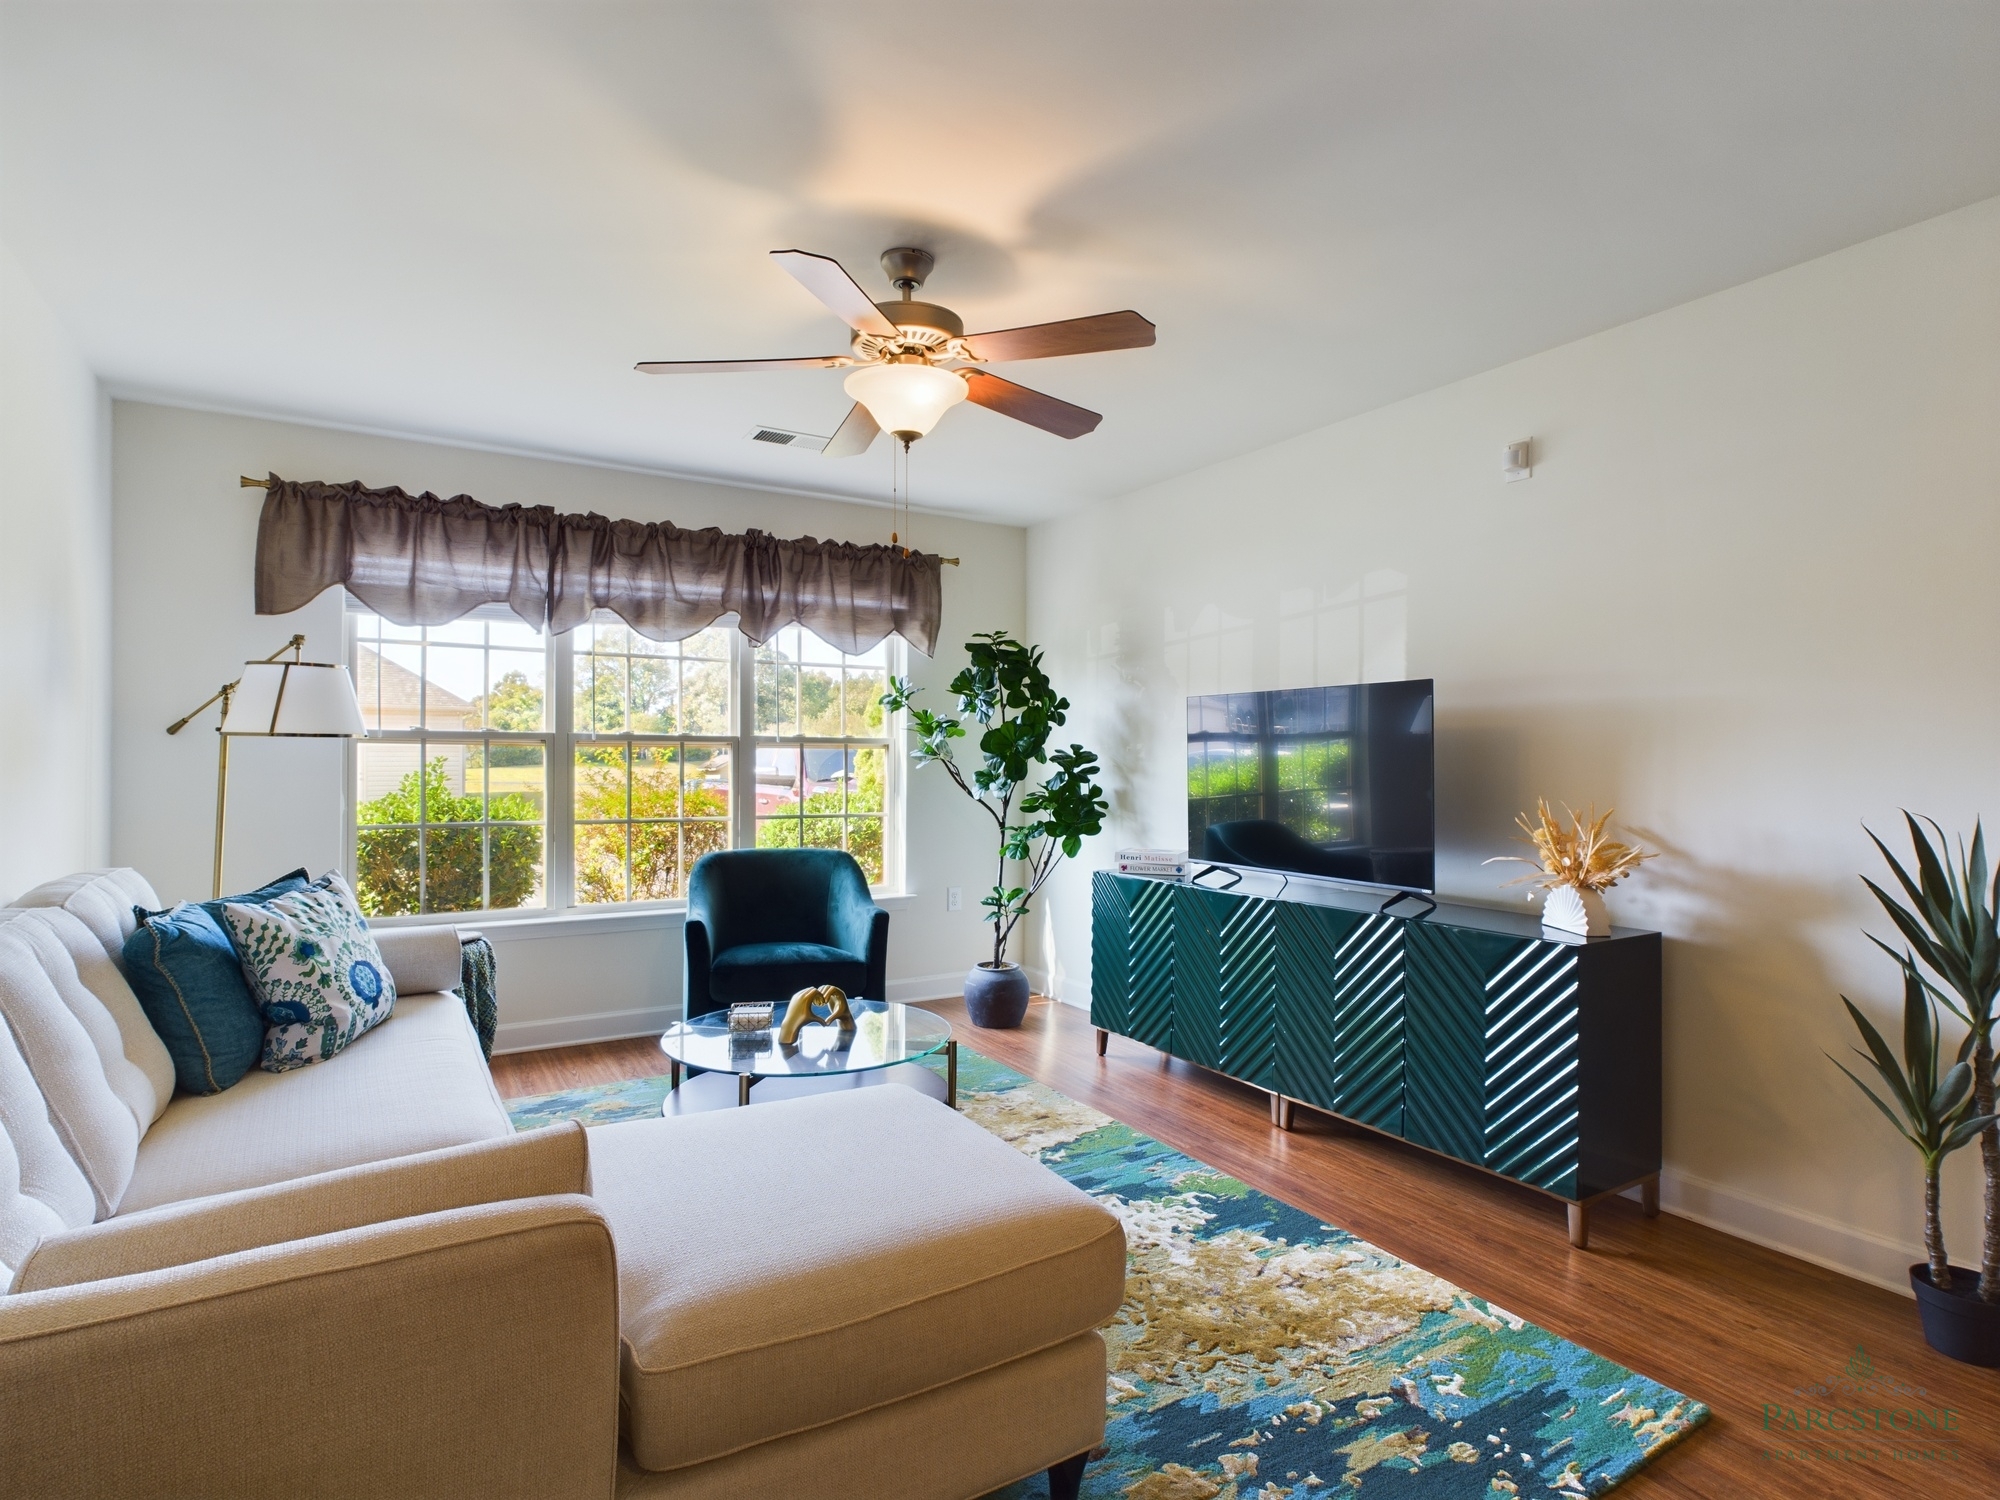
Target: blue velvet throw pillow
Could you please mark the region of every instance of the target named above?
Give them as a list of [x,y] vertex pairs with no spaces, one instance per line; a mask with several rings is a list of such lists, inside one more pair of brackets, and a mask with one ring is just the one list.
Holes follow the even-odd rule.
[[249,893],[204,903],[183,903],[164,913],[133,909],[139,924],[122,949],[129,983],[174,1063],[178,1086],[187,1093],[209,1095],[230,1087],[258,1064],[266,1026],[220,914],[226,902],[261,904],[309,885],[303,868]]
[[134,908],[140,923],[124,944],[123,954],[128,982],[173,1061],[180,1089],[200,1096],[218,1093],[239,1081],[259,1061],[266,1027],[228,935],[200,904],[182,903],[163,913]]

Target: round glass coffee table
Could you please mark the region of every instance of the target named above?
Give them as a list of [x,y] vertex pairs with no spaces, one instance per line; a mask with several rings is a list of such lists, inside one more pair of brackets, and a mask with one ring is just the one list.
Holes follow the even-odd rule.
[[[920,1060],[943,1053],[947,1065],[941,1089],[945,1103],[956,1108],[957,1050],[950,1023],[925,1010],[893,1002],[849,1000],[856,1025],[851,1029],[816,1023],[803,1027],[796,1044],[779,1044],[776,1025],[766,1032],[731,1035],[726,1010],[707,1013],[677,1024],[662,1034],[660,1045],[670,1062],[671,1089],[661,1111],[669,1116],[723,1107],[729,1102],[718,1089],[733,1075],[735,1105],[751,1103],[753,1086],[765,1084],[759,1098],[788,1097],[876,1083],[907,1083],[935,1096],[938,1091],[937,1074]],[[702,1070],[701,1076],[682,1081],[687,1068]]]

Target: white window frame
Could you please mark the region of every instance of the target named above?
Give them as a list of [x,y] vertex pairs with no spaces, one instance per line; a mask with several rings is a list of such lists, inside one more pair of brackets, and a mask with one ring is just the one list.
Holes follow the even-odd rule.
[[[408,730],[374,733],[346,742],[343,799],[346,863],[350,875],[358,868],[358,769],[361,743],[539,743],[545,747],[544,905],[370,917],[370,923],[427,923],[454,918],[493,922],[531,921],[605,914],[685,911],[685,897],[648,901],[578,903],[575,898],[574,758],[576,746],[594,737],[574,732],[575,653],[572,632],[543,636],[549,726],[538,732]],[[737,628],[733,615],[717,621],[730,642],[733,693],[728,736],[690,735],[687,740],[714,743],[727,740],[731,758],[731,849],[755,849],[757,833],[755,770],[758,747],[879,746],[885,748],[883,878],[870,892],[890,898],[903,892],[907,833],[906,758],[897,751],[904,741],[904,714],[889,714],[881,740],[852,737],[758,735],[755,726],[755,648]],[[352,673],[358,665],[358,615],[372,612],[350,598],[343,622],[343,660]],[[907,646],[893,635],[887,643],[885,675],[899,678],[907,672]],[[621,734],[602,738],[674,743],[682,737]],[[511,610],[489,605],[512,621]]]
[[[749,796],[737,797],[733,810],[735,825],[732,848],[756,848],[755,751],[760,747],[796,749],[800,754],[802,792],[804,750],[814,747],[881,747],[884,751],[883,880],[870,889],[878,894],[903,892],[905,806],[903,796],[906,757],[895,752],[903,742],[901,710],[885,716],[883,738],[797,734],[788,737],[755,733],[755,647],[738,631],[732,631],[737,669],[735,700],[738,712],[740,753],[748,752]],[[886,642],[885,679],[903,677],[907,671],[907,645],[900,637],[891,635]]]

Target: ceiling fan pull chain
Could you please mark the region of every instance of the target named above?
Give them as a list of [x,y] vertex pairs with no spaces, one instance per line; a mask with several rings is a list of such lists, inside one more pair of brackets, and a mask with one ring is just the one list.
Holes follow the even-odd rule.
[[891,541],[892,547],[899,544],[898,524],[900,511],[899,496],[901,465],[901,456],[898,443],[893,438],[890,444],[891,468],[891,520],[892,530]]

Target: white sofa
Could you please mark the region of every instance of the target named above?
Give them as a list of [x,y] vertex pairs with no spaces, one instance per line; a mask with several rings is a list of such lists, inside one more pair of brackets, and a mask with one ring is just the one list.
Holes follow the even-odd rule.
[[900,1088],[863,1090],[696,1116],[514,1134],[459,997],[457,931],[443,925],[377,933],[399,993],[395,1015],[334,1059],[286,1074],[253,1073],[218,1096],[174,1096],[172,1068],[119,968],[133,906],[160,903],[136,872],[113,869],[52,881],[0,911],[0,1289],[0,1469],[10,1491],[43,1495],[406,1495],[712,1497],[775,1493],[965,1500],[1046,1467],[1054,1494],[1071,1493],[1103,1426],[1104,1348],[1095,1330],[1122,1300],[1124,1243],[1118,1220],[1058,1178],[936,1102]]
[[[507,1136],[513,1130],[460,998],[450,993],[460,978],[460,947],[454,927],[384,928],[375,932],[398,992],[393,1026],[381,1026],[329,1062],[279,1075],[256,1069],[219,1095],[175,1095],[173,1064],[122,975],[122,944],[135,928],[134,904],[157,910],[160,899],[135,870],[89,871],[40,886],[0,911],[0,1011],[47,1098],[57,1135],[91,1186],[94,1220],[423,1151]],[[64,1226],[75,1228],[74,1195],[66,1195]]]

